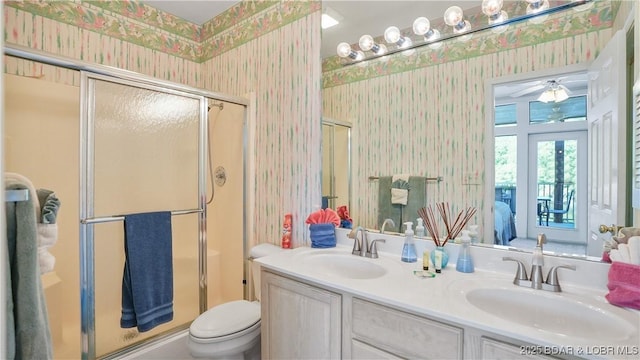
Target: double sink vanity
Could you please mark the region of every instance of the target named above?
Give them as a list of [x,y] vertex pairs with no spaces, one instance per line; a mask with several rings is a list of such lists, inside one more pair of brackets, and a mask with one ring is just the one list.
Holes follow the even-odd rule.
[[[352,255],[353,240],[347,237],[349,230],[337,229],[338,247],[327,249],[299,248],[255,260],[261,264],[262,356],[266,359],[341,359],[382,359],[409,358],[432,359],[510,359],[524,357],[547,359],[554,358],[636,359],[640,357],[640,312],[611,305],[605,300],[608,264],[544,255],[544,274],[554,266],[576,266],[576,271],[557,271],[562,292],[540,290],[513,285],[517,266],[513,261],[503,261],[503,257],[518,259],[527,267],[531,265],[531,253],[480,247],[471,248],[476,270],[473,274],[455,271],[458,244],[446,245],[450,258],[448,266],[434,277],[417,277],[413,271],[422,271],[422,262],[404,263],[400,261],[403,237],[367,232],[370,241],[381,238],[387,241],[378,244],[379,257],[375,259]],[[418,239],[415,244],[420,255],[424,249],[432,249],[434,244]]]

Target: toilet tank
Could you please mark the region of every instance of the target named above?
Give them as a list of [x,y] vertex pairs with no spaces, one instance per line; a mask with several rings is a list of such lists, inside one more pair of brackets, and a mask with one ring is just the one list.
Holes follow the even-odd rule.
[[254,293],[256,300],[260,301],[260,271],[261,267],[259,263],[252,261],[254,259],[282,252],[284,250],[280,247],[269,243],[264,243],[254,246],[250,251],[249,258],[251,270],[251,274],[253,285]]

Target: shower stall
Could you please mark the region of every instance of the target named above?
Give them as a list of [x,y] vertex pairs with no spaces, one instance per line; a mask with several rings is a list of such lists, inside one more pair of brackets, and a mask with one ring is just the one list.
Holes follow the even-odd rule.
[[[97,358],[122,353],[154,338],[184,330],[200,313],[217,304],[243,298],[247,236],[243,204],[245,195],[245,142],[248,104],[246,100],[158,80],[129,72],[52,56],[20,48],[5,49],[7,62],[28,62],[56,79],[5,75],[5,170],[27,176],[37,187],[54,191],[62,203],[58,220],[58,242],[50,250],[57,260],[54,270],[42,276],[55,358]],[[172,211],[173,288],[173,320],[146,332],[120,328],[122,274],[125,261],[123,215],[154,211]]]

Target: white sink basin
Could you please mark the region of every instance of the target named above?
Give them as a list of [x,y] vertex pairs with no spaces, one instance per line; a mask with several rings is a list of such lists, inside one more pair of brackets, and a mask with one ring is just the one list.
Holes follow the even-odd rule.
[[312,268],[316,272],[327,275],[351,279],[373,279],[381,277],[387,273],[385,267],[375,263],[378,260],[363,258],[350,254],[331,252],[312,252],[304,254],[302,261],[304,261],[305,265]]
[[[589,298],[578,299],[574,296],[569,296],[538,290],[519,288],[514,286],[514,288],[477,288],[466,292],[466,299],[472,305],[483,311],[508,321],[531,327],[541,331],[563,336],[603,342],[612,341],[622,341],[638,335],[633,326],[624,317],[625,310],[615,308],[610,311],[596,301]],[[619,309],[621,313],[614,312]]]

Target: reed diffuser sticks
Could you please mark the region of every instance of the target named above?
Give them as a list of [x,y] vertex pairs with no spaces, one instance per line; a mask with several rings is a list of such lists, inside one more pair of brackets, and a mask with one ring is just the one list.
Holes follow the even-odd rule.
[[452,222],[451,210],[449,204],[444,202],[436,203],[436,207],[443,221],[447,234],[443,242],[440,239],[437,222],[435,218],[434,211],[430,204],[427,208],[422,208],[418,210],[418,213],[423,220],[427,230],[437,246],[443,246],[447,243],[449,239],[455,239],[473,216],[475,215],[477,209],[474,207],[469,207],[459,212],[458,213],[454,221]]

